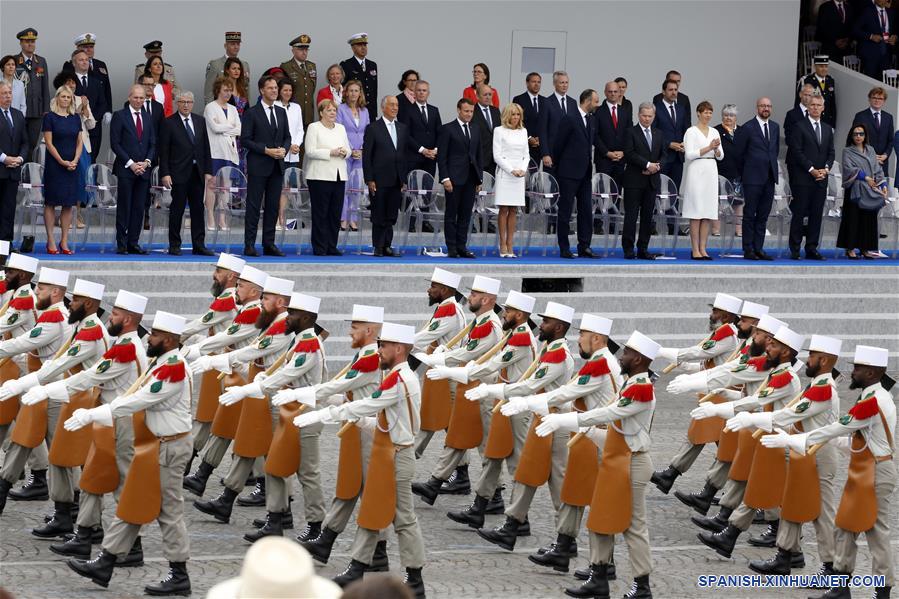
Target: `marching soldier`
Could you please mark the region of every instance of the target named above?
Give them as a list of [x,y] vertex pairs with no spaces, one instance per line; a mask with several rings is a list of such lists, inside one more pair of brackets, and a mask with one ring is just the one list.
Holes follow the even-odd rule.
[[[136,84],[140,82],[140,76],[144,73],[147,61],[154,56],[162,56],[163,41],[155,40],[144,45],[145,55],[145,60],[135,66],[134,77],[133,83]],[[173,66],[167,62],[163,62],[164,66],[164,76],[166,80],[172,83],[173,89],[173,97],[177,97],[180,87],[177,81]]]
[[368,34],[363,32],[352,35],[347,41],[353,51],[353,56],[341,62],[340,65],[344,72],[344,79],[342,83],[346,85],[349,80],[356,80],[361,83],[370,117],[370,122],[374,123],[377,117],[378,81],[377,64],[367,57],[368,47]]
[[[662,348],[659,355],[676,365],[694,371],[701,369],[709,369],[728,361],[739,344],[737,326],[742,300],[724,293],[717,293],[709,317],[709,325],[712,333],[697,345],[682,349]],[[717,441],[721,430],[698,430],[692,427],[688,430],[687,439],[666,470],[653,473],[652,481],[664,494],[668,494],[677,477],[688,471],[707,443]],[[669,366],[664,372],[670,371],[673,366]]]
[[[556,512],[561,508],[560,497],[565,465],[568,458],[567,435],[560,433],[544,441],[536,435],[536,428],[544,415],[551,411],[571,410],[570,406],[545,403],[539,398],[533,401],[522,400],[516,401],[517,410],[507,410],[507,415],[514,415],[516,411],[532,411],[535,415],[532,419],[514,476],[511,505],[505,510],[506,519],[502,525],[493,529],[478,528],[477,532],[480,537],[509,551],[513,550],[517,537],[530,533],[528,510],[538,487],[548,483],[551,498]],[[529,394],[540,389],[552,391],[562,386],[570,379],[574,369],[574,361],[565,338],[574,316],[574,308],[554,302],[548,302],[545,313],[538,315],[543,319],[540,326],[540,338],[545,344],[538,358],[539,366],[521,386],[522,394]],[[488,388],[489,392],[495,397],[497,392]]]
[[[574,597],[609,597],[608,568],[612,561],[615,535],[622,534],[627,544],[634,582],[624,599],[652,598],[648,576],[652,569],[645,503],[646,487],[653,471],[649,453],[651,425],[656,402],[648,368],[660,349],[659,344],[635,330],[625,345],[620,363],[621,373],[628,376],[618,393],[618,402],[582,413],[574,412],[548,414],[537,428],[537,435],[546,436],[560,432],[577,432],[579,428],[608,424],[587,523],[590,545],[590,576],[583,585],[566,589],[565,594]],[[622,496],[631,498],[622,502]]]
[[[69,313],[63,302],[68,281],[69,273],[42,266],[36,289],[34,306],[39,312],[35,325],[28,333],[0,342],[0,359],[8,360],[17,355],[27,355],[29,373],[40,371],[43,362],[52,359],[71,335],[71,328],[68,322]],[[19,408],[10,438],[10,446],[4,457],[3,466],[0,470],[0,514],[2,512],[12,485],[20,476],[33,449],[42,446],[46,440],[51,443],[59,413],[58,408],[52,411],[32,406]],[[32,472],[35,478],[42,480],[46,491],[46,467]],[[8,401],[14,396],[14,392],[5,392],[0,397],[0,401]],[[31,299],[27,294],[23,299]]]
[[[881,381],[891,381],[886,375],[889,350],[868,346],[857,346],[854,355],[850,389],[861,389],[860,394],[852,407],[837,421],[812,431],[789,435],[782,430],[762,438],[762,444],[769,448],[786,448],[800,455],[813,455],[820,445],[847,435],[850,453],[849,474],[836,514],[835,548],[833,574],[850,576],[855,569],[858,535],[864,532],[872,561],[872,574],[884,576],[884,586],[875,589],[874,599],[887,599],[895,582],[895,559],[890,542],[890,501],[895,492],[897,476],[894,459],[897,416],[893,398]],[[821,599],[847,599],[851,596],[847,578],[821,595]]]
[[[204,103],[208,104],[215,99],[213,92],[215,81],[224,74],[224,64],[228,58],[238,58],[241,46],[242,36],[241,32],[237,31],[230,31],[225,33],[225,37],[224,46],[225,54],[218,58],[210,60],[206,67],[204,89]],[[250,90],[250,68],[247,61],[240,59],[243,68],[244,78],[244,85]]]
[[[269,276],[266,282],[262,297],[262,311],[255,326],[264,331],[248,346],[222,354],[200,357],[190,365],[192,375],[198,375],[212,369],[229,375],[235,366],[250,364],[246,380],[254,382],[257,375],[272,367],[292,342],[293,336],[287,329],[287,309],[293,289],[293,281]],[[267,454],[278,415],[264,397],[249,397],[239,400],[233,395],[223,395],[219,399],[219,403],[226,408],[240,404],[239,422],[234,437],[234,453],[229,471],[224,482],[225,486],[220,496],[210,501],[194,501],[194,507],[224,523],[229,522],[234,501],[252,472],[255,460]]]
[[293,54],[292,58],[282,63],[280,67],[293,84],[293,96],[290,100],[297,103],[302,107],[302,114],[304,131],[314,119],[317,112],[315,108],[315,99],[317,80],[316,64],[308,59],[308,53],[312,38],[306,34],[300,34],[289,43]]
[[[243,265],[235,285],[234,297],[240,308],[230,325],[225,331],[218,333],[199,343],[185,349],[184,354],[188,362],[227,348],[240,349],[251,345],[259,333],[256,323],[262,313],[261,296],[269,275],[249,265]],[[196,420],[200,422],[211,421],[210,434],[200,465],[195,473],[184,478],[184,488],[197,496],[203,496],[210,475],[221,462],[236,432],[240,414],[240,406],[225,407],[218,403],[221,386],[201,386],[201,397],[198,403]],[[224,378],[225,383],[232,385],[244,381],[237,374]],[[218,373],[215,377],[218,384]]]
[[[429,304],[437,306],[424,328],[416,333],[416,340],[413,351],[431,353],[441,346],[445,347],[467,324],[464,312],[456,297],[461,279],[459,275],[436,267],[431,278],[431,283],[427,291]],[[416,457],[421,458],[435,432],[446,429],[449,423],[449,416],[456,386],[448,382],[441,383],[425,379],[422,386],[421,430],[416,440]],[[418,364],[413,356],[409,361]]]
[[39,144],[39,140],[44,115],[49,112],[51,95],[49,89],[50,75],[47,62],[45,58],[35,53],[36,43],[38,33],[36,29],[29,27],[15,34],[20,43],[21,51],[16,57],[16,68],[15,77],[25,84],[26,104],[25,118],[28,135],[29,150],[28,157]]
[[[55,404],[71,404],[79,394],[95,388],[99,389],[100,405],[107,405],[127,390],[147,370],[147,356],[138,331],[147,303],[146,297],[123,290],[119,290],[109,317],[107,333],[116,340],[93,366],[69,377],[49,384],[32,388],[22,399],[28,402],[37,402],[47,398],[49,407]],[[92,444],[85,461],[79,484],[81,492],[74,536],[62,543],[50,545],[50,551],[60,555],[85,559],[90,559],[91,543],[98,543],[103,539],[102,518],[103,498],[105,494],[112,494],[117,502],[134,452],[134,429],[131,415],[119,415],[111,426],[95,425],[92,431]],[[118,561],[119,567],[143,565],[141,538],[137,537],[127,557]],[[87,340],[77,340],[79,347]],[[87,349],[78,348],[76,355]]]
[[[312,386],[281,390],[272,400],[280,406],[294,401],[307,405],[317,405],[335,395],[343,396],[349,401],[369,396],[375,392],[381,380],[377,341],[383,322],[383,307],[358,305],[353,306],[350,322],[351,348],[358,350],[352,360],[332,380]],[[297,538],[316,561],[326,564],[337,536],[344,530],[363,491],[364,471],[371,449],[373,430],[351,424],[341,435],[335,496],[317,535],[313,535],[315,526],[310,526]],[[387,571],[389,566],[385,540],[381,539],[376,546],[374,557],[366,571]]]
[[837,111],[835,89],[835,80],[828,74],[830,57],[826,55],[816,55],[813,59],[813,72],[803,77],[797,85],[797,89],[801,90],[802,86],[807,84],[813,86],[813,88],[819,90],[824,100],[824,111],[821,118],[824,122],[835,128],[836,124]]
[[[413,483],[411,491],[432,506],[442,485],[454,475],[452,494],[470,494],[470,483],[466,463],[462,463],[468,450],[477,447],[479,453],[483,455],[491,412],[491,408],[479,402],[453,401],[444,447],[434,471],[427,483]],[[486,356],[492,349],[494,353],[501,347],[502,323],[494,310],[500,286],[499,280],[477,275],[474,279],[468,301],[468,306],[475,316],[465,330],[464,338],[459,346],[428,355],[423,352],[415,353],[414,357],[429,367],[442,366],[461,366]],[[457,385],[456,394],[464,392]],[[490,375],[490,383],[496,378]],[[471,381],[470,386],[477,386]]]
[[147,354],[158,366],[143,375],[134,386],[111,403],[87,410],[78,409],[66,423],[67,430],[76,431],[94,422],[110,426],[116,417],[131,415],[143,410],[144,419],[135,421],[135,451],[117,508],[116,515],[105,536],[101,550],[93,560],[69,559],[66,564],[78,574],[105,588],[109,583],[119,556],[126,555],[138,537],[142,525],[158,520],[162,534],[164,555],[169,563],[169,572],[159,584],[146,586],[144,592],[151,595],[190,595],[191,587],[186,565],[189,555],[189,537],[184,519],[181,480],[185,465],[191,454],[191,381],[186,363],[179,352],[180,341],[186,322],[183,317],[163,311],[157,311],[148,340]]
[[357,529],[351,552],[352,559],[344,572],[333,579],[342,587],[362,578],[366,568],[372,564],[381,531],[392,525],[397,535],[401,562],[406,571],[404,582],[420,599],[426,596],[421,573],[425,558],[423,539],[414,508],[411,486],[415,468],[414,439],[417,432],[420,403],[420,385],[418,379],[408,366],[407,358],[415,341],[415,330],[412,326],[384,323],[378,342],[380,366],[386,373],[377,390],[367,397],[297,416],[293,423],[300,428],[322,422],[330,423],[352,420],[374,429],[372,447],[366,479],[378,483],[365,485],[360,506]]

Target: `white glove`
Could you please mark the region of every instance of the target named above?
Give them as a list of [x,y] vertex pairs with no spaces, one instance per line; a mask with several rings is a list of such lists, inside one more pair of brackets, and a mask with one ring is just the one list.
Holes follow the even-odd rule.
[[674,378],[668,385],[666,389],[669,393],[679,395],[694,392],[702,392],[707,390],[707,383],[705,373],[700,373],[696,374],[681,374]]
[[535,431],[538,436],[543,437],[547,436],[558,430],[561,431],[573,432],[578,430],[578,414],[574,412],[550,414],[543,417],[540,424],[537,426]]
[[323,412],[326,410],[316,410],[300,414],[294,418],[293,423],[297,428],[301,428],[305,426],[310,426],[323,421]]
[[[265,371],[257,373],[253,380],[253,382],[258,384],[264,382],[270,375],[268,375]],[[261,397],[261,389],[259,393]]]
[[527,397],[527,406],[530,411],[541,416],[545,416],[549,413],[548,398],[544,393]]
[[508,400],[509,401],[501,406],[500,411],[503,415],[508,417],[523,413],[528,410],[527,397],[515,397]]
[[773,430],[772,416],[771,412],[754,413],[748,412],[742,412],[727,420],[725,428],[730,431],[738,431],[747,428],[759,428],[768,431]]
[[111,408],[109,404],[105,404],[91,409],[77,409],[73,414],[64,424],[64,428],[68,431],[76,431],[94,422],[106,426],[112,426],[113,422]]
[[13,383],[13,381],[6,381],[0,389],[0,402],[2,402],[12,398],[19,394],[17,390],[10,383]]
[[661,347],[657,355],[657,356],[666,360],[670,362],[678,362],[678,348],[673,348]]
[[34,387],[33,387],[21,397],[21,405],[34,405],[48,399],[49,393],[45,387],[39,385]]
[[438,345],[432,352],[432,355],[435,354],[443,353],[447,351],[447,347],[446,346],[441,344],[442,345]]
[[427,371],[426,376],[431,380],[439,380],[450,379],[463,384],[468,383],[469,371],[467,367],[456,367],[436,366]]
[[690,414],[692,419],[699,420],[714,417],[724,418],[728,419],[734,416],[733,402],[726,402],[718,404],[714,404],[710,402],[704,402],[692,410]]
[[205,372],[212,369],[211,360],[212,356],[201,356],[189,364],[189,368],[194,376],[200,375]]
[[683,371],[687,373],[695,373],[700,371],[702,366],[700,362],[683,362],[678,365],[678,369]]
[[221,405],[228,406],[235,404],[247,397],[262,397],[263,395],[258,383],[254,382],[243,386],[229,386],[224,393],[220,395],[219,402]]
[[184,348],[183,356],[186,361],[190,363],[195,361],[201,356],[200,347],[199,343]]
[[43,386],[47,393],[48,398],[57,402],[66,403],[69,401],[69,392],[65,380],[62,380],[51,383],[49,383]]
[[465,397],[471,401],[478,401],[486,399],[504,399],[504,384],[481,384],[465,392]]
[[296,389],[285,389],[276,393],[272,401],[273,405],[280,406],[296,401],[309,407],[315,407],[316,402],[315,395],[315,387],[304,387]]
[[581,430],[599,449],[603,449],[606,439],[607,433],[606,429],[602,429],[595,426],[591,426]]
[[788,448],[793,450],[802,455],[806,455],[806,440],[809,433],[790,435],[781,429],[777,429],[773,434],[763,436],[760,441],[763,446],[769,448]]

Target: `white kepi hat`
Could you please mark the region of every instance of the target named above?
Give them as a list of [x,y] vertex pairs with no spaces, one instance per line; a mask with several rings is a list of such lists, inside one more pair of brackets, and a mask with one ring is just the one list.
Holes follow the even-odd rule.
[[712,306],[715,308],[734,314],[740,314],[742,300],[734,296],[723,293],[717,293]]
[[73,296],[77,296],[91,298],[100,301],[103,299],[103,294],[105,289],[104,285],[81,279],[76,279],[72,293]]
[[148,301],[147,297],[124,290],[119,290],[113,306],[118,308],[139,314],[144,314]]
[[514,290],[510,290],[503,306],[505,308],[513,308],[529,314],[532,313],[536,302],[535,298],[529,295],[524,294]]
[[756,328],[773,335],[777,333],[780,328],[788,325],[784,322],[768,314],[766,314],[761,316],[758,323],[756,324]]
[[656,358],[661,348],[660,344],[657,343],[645,335],[635,330],[632,333],[625,345],[646,357],[652,360]]
[[290,302],[288,306],[289,309],[302,310],[312,313],[317,314],[319,310],[321,299],[316,297],[311,296],[296,292],[293,292],[291,296]]
[[780,342],[798,352],[802,349],[803,344],[805,340],[805,337],[793,331],[786,326],[782,326],[774,336],[774,339]]
[[888,357],[889,353],[887,349],[877,347],[861,345],[856,345],[853,364],[857,364],[878,367],[886,367],[888,363]]
[[769,307],[764,305],[749,301],[744,301],[740,312],[740,316],[759,319],[769,313]]
[[264,286],[263,292],[265,293],[281,295],[289,298],[293,292],[294,282],[287,279],[269,276]]
[[240,274],[242,270],[246,265],[246,261],[236,256],[224,252],[219,255],[217,263],[217,267],[223,268]]
[[205,599],[299,599],[303,598],[336,599],[342,595],[342,590],[338,585],[323,577],[316,575],[311,557],[303,547],[282,537],[265,537],[254,543],[246,553],[240,575],[217,584],[208,591]]
[[65,271],[55,269],[46,267],[41,267],[38,278],[38,283],[60,286],[65,288],[68,284],[69,273]]
[[268,276],[266,273],[249,265],[245,265],[241,270],[238,278],[241,279],[261,287],[265,287]]
[[584,330],[595,333],[608,336],[610,333],[613,321],[607,318],[592,314],[583,314],[581,319],[580,330],[584,331]]
[[382,324],[384,321],[384,311],[383,307],[354,304],[351,316],[349,320],[351,322],[361,322],[378,324]]
[[8,269],[15,269],[35,274],[38,269],[39,261],[35,258],[17,253],[11,253],[5,267]]
[[573,320],[575,312],[573,308],[569,306],[555,302],[549,301],[543,313],[537,315],[543,318],[552,318],[571,324]]
[[821,335],[813,334],[811,337],[809,344],[809,351],[820,352],[830,354],[839,357],[842,344],[842,340]]
[[446,270],[439,268],[435,268],[430,281],[436,283],[441,284],[453,289],[457,289],[461,281],[461,276]]
[[415,328],[411,326],[385,322],[382,327],[379,337],[379,341],[384,341],[412,345],[415,341]]
[[497,295],[499,293],[501,284],[499,280],[480,275],[476,275],[471,286],[471,290],[485,293],[493,295]]
[[187,321],[184,317],[164,311],[157,311],[153,320],[152,329],[163,331],[177,335],[181,335],[186,327]]

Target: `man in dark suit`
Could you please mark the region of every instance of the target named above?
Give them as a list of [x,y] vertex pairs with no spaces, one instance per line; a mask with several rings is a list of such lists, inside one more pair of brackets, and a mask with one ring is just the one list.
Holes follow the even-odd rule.
[[12,99],[12,87],[4,81],[0,81],[0,239],[13,242],[16,198],[20,176],[20,167],[26,160],[29,144],[25,117],[21,111],[11,107]]
[[822,44],[821,49],[822,53],[829,55],[834,61],[841,62],[844,56],[851,53],[851,37],[855,14],[849,2],[845,0],[828,0],[819,6],[818,11],[815,32],[815,39]]
[[194,106],[194,98],[192,92],[182,92],[177,99],[177,113],[165,119],[161,127],[159,143],[159,173],[162,184],[171,189],[172,199],[169,214],[169,255],[181,255],[181,238],[180,233],[185,205],[190,205],[192,253],[196,255],[214,255],[205,245],[204,196],[206,185],[212,178],[212,167],[209,143],[204,117],[191,113]]
[[150,175],[156,152],[156,132],[150,124],[150,116],[142,109],[146,99],[143,85],[133,85],[130,90],[127,107],[114,113],[110,125],[110,146],[115,155],[113,170],[118,179],[116,222],[117,254],[147,254],[147,251],[139,246],[139,240],[145,207],[148,202]]
[[799,90],[799,100],[797,105],[786,113],[783,124],[785,142],[789,140],[793,124],[803,119],[807,118],[807,104],[814,95],[820,96],[820,90],[815,88],[812,84],[802,84]]
[[248,150],[247,161],[248,186],[245,225],[245,239],[244,256],[259,256],[255,246],[260,210],[264,210],[262,240],[264,255],[285,256],[275,244],[275,228],[278,215],[281,191],[283,183],[284,157],[292,144],[288,127],[286,110],[274,104],[278,95],[277,79],[272,76],[263,76],[259,81],[260,102],[246,110],[242,117],[241,146]]
[[554,136],[561,120],[568,114],[577,112],[577,102],[567,94],[569,86],[569,75],[564,71],[555,71],[553,75],[554,92],[546,97],[546,110],[544,120],[544,129],[543,134],[540,138],[541,142],[542,159],[545,171],[552,173],[555,161],[552,152],[555,146],[554,141]]
[[814,57],[814,71],[800,80],[800,85],[808,84],[819,91],[824,99],[825,105],[824,113],[822,117],[825,123],[829,124],[833,129],[836,124],[837,112],[835,88],[835,80],[828,74],[829,68],[829,56],[818,55]]
[[611,81],[605,84],[604,93],[606,100],[599,106],[594,114],[596,125],[596,135],[594,141],[594,162],[596,166],[596,172],[608,175],[613,178],[620,189],[622,185],[622,177],[625,166],[623,150],[626,132],[633,126],[631,110],[620,103],[620,88],[616,82]]
[[773,203],[774,191],[779,175],[778,161],[780,129],[777,123],[770,119],[772,104],[769,98],[763,97],[756,100],[757,116],[745,123],[737,129],[734,142],[734,150],[736,154],[736,163],[742,165],[741,177],[743,188],[744,204],[742,222],[742,242],[744,258],[748,260],[772,260],[771,256],[764,252],[763,245],[765,240],[767,220]]
[[854,116],[853,124],[861,123],[865,125],[869,133],[868,141],[874,149],[878,162],[882,165],[886,164],[893,149],[894,125],[893,116],[882,108],[888,96],[886,90],[879,86],[871,89],[868,94],[869,108],[859,112]]
[[[96,36],[92,33],[84,33],[75,38],[74,43],[77,50],[82,50],[87,54],[89,61],[89,74],[99,78],[104,82],[105,100],[105,104],[109,107],[107,111],[112,111],[112,102],[111,89],[108,68],[104,61],[95,58],[95,50]],[[74,69],[71,59],[63,64],[63,70],[73,71]]]
[[372,240],[375,256],[401,257],[391,247],[393,236],[393,227],[396,222],[408,171],[407,149],[415,150],[414,143],[410,138],[407,126],[397,120],[399,101],[395,96],[385,96],[381,103],[381,117],[365,129],[363,143],[363,176],[368,186],[371,202]]
[[[682,75],[676,70],[669,70],[666,74],[664,81],[672,81],[676,83],[678,88],[676,99],[677,104],[683,106],[688,118],[692,117],[690,98],[686,94],[679,92],[682,84]],[[664,87],[662,93],[657,93],[653,98],[653,103],[657,105],[662,99],[664,95]]]
[[539,164],[542,158],[541,147],[541,139],[545,125],[545,121],[547,114],[547,99],[539,95],[542,84],[542,77],[536,72],[527,74],[526,83],[527,91],[513,98],[513,102],[521,106],[524,117],[524,122],[528,135],[529,153],[535,164]]
[[75,95],[86,98],[97,124],[89,133],[91,148],[91,160],[95,163],[99,154],[102,141],[102,122],[105,114],[111,112],[112,108],[107,102],[108,91],[106,87],[109,80],[92,74],[89,67],[90,63],[87,53],[80,49],[74,51],[71,57],[72,72],[75,76],[76,86]]
[[896,33],[896,12],[891,8],[887,8],[888,0],[874,0],[874,4],[868,3],[860,13],[853,28],[853,36],[857,41],[857,53],[861,61],[861,69],[863,73],[877,80],[881,80],[883,70],[890,68],[892,57],[896,50],[897,37]]
[[164,110],[164,106],[153,98],[153,91],[155,84],[152,77],[143,75],[138,78],[138,82],[144,89],[146,98],[143,108],[149,115],[155,132],[158,136],[161,124],[165,117]]
[[489,85],[481,84],[476,91],[478,100],[472,120],[472,125],[479,128],[479,134],[484,171],[493,174],[496,168],[496,164],[493,158],[492,146],[493,142],[493,130],[501,125],[501,114],[498,108],[492,106],[493,90]]
[[428,81],[420,80],[416,83],[415,92],[416,101],[413,107],[403,113],[400,121],[408,127],[408,132],[415,146],[415,152],[408,155],[409,164],[408,170],[423,170],[434,176],[437,162],[437,139],[442,125],[438,108],[428,103],[430,89]]
[[[640,105],[638,111],[638,124],[627,130],[624,140],[624,156],[626,164],[623,176],[625,219],[622,234],[622,246],[625,258],[630,259],[636,258],[654,260],[659,255],[648,251],[651,234],[656,195],[660,188],[660,178],[661,166],[668,151],[660,131],[652,125],[656,117],[654,104],[646,102]],[[638,216],[640,223],[639,236],[636,240],[637,253],[633,252]]]
[[470,100],[463,98],[457,102],[457,118],[443,125],[438,141],[438,167],[446,195],[444,222],[444,232],[449,258],[459,257],[472,259],[476,256],[467,247],[467,240],[471,225],[471,218],[477,192],[480,190],[483,169],[478,128],[471,126],[471,121],[475,108]]
[[689,112],[689,107],[679,102],[678,83],[673,80],[666,80],[662,87],[662,94],[655,97],[659,99],[654,101],[656,111],[654,127],[659,130],[667,150],[665,160],[662,165],[662,174],[670,177],[679,188],[681,183],[684,160],[684,151],[683,138],[686,131],[691,125],[691,116]]
[[26,91],[26,121],[29,144],[28,157],[39,142],[43,117],[48,112],[51,95],[49,89],[49,80],[50,76],[46,59],[35,53],[38,34],[34,28],[29,27],[19,32],[16,36],[20,43],[21,51],[16,57],[16,68],[15,77],[24,82]]
[[344,85],[351,80],[358,80],[362,85],[370,117],[370,122],[374,122],[377,116],[376,103],[378,96],[378,78],[377,65],[374,61],[367,59],[368,41],[367,33],[359,33],[354,35],[348,40],[353,52],[353,56],[341,62],[340,65],[345,72]]
[[[820,234],[823,211],[827,191],[828,175],[835,156],[833,130],[822,118],[824,103],[822,98],[813,97],[808,106],[808,118],[795,124],[788,145],[786,160],[793,198],[790,204],[792,215],[790,226],[789,246],[792,259],[799,260],[803,234],[805,234],[805,258],[813,260],[825,260],[817,250]],[[802,226],[807,217],[807,227]]]
[[577,201],[577,247],[579,258],[599,258],[590,248],[593,231],[593,218],[591,184],[592,165],[591,160],[591,151],[595,135],[592,114],[598,103],[598,95],[595,90],[587,89],[580,93],[578,108],[560,120],[558,128],[553,137],[553,153],[560,194],[557,206],[557,236],[561,257],[570,259],[575,257],[570,250],[569,233],[569,225],[573,208]]

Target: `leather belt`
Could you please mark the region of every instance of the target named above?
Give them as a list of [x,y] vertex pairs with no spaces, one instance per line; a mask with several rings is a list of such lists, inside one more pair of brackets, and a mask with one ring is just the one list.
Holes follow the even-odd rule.
[[893,455],[886,455],[882,456],[875,456],[874,459],[876,463],[878,463],[892,460],[893,459]]
[[171,442],[185,437],[189,434],[189,430],[188,432],[179,433],[174,435],[164,436],[159,436],[157,437],[161,443]]

